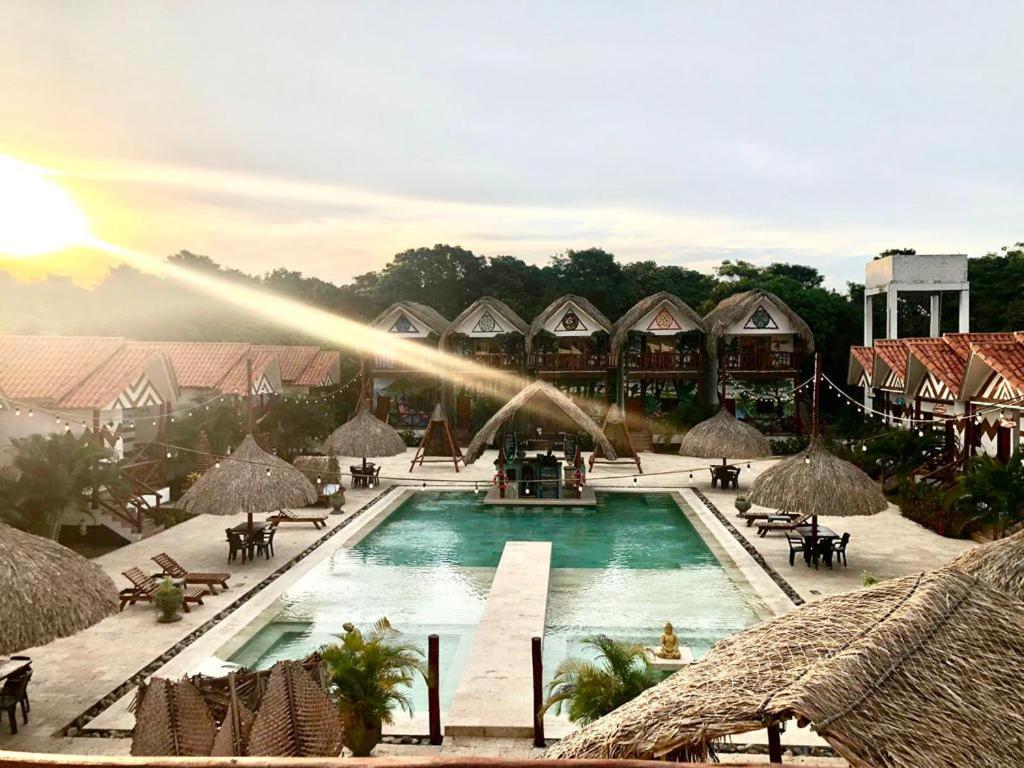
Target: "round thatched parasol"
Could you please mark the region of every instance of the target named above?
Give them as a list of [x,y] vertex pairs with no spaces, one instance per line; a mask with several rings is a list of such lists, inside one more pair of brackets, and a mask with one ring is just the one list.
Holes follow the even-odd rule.
[[722,408],[717,414],[693,427],[684,436],[680,446],[679,454],[708,459],[721,458],[750,459],[759,458],[771,455],[771,446],[767,437],[754,427],[740,421],[726,409]]
[[326,454],[332,449],[336,455],[362,458],[365,467],[366,458],[393,456],[405,452],[406,444],[397,431],[371,414],[364,404],[360,406],[355,415],[348,421],[340,426],[322,442],[322,452]]
[[0,584],[4,584],[0,607],[0,653],[4,654],[44,644],[87,628],[116,611],[118,604],[116,587],[100,566],[54,541],[30,534],[0,523]]
[[302,507],[315,501],[317,497],[316,489],[303,473],[283,460],[262,450],[250,433],[230,456],[225,457],[191,486],[180,499],[179,507],[192,514],[232,515],[244,513],[251,519],[253,514],[264,513],[284,508]]
[[751,503],[785,512],[803,515],[858,516],[875,514],[884,510],[889,504],[875,482],[858,467],[830,453],[821,440],[816,438],[801,452],[785,459],[768,469],[755,479],[747,496]]

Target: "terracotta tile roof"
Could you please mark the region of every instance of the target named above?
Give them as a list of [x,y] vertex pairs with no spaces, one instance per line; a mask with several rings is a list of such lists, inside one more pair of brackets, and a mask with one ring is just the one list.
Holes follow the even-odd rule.
[[272,348],[268,347],[259,348],[249,347],[244,355],[231,369],[220,383],[218,387],[222,393],[242,395],[246,395],[247,371],[247,360],[252,360],[252,379],[254,383],[264,374],[268,367],[277,357]]
[[60,407],[73,408],[103,409],[128,387],[135,385],[143,374],[146,366],[158,353],[144,348],[124,346],[83,381],[59,402]]
[[918,359],[925,368],[950,389],[951,393],[955,396],[959,395],[963,381],[966,365],[966,357],[961,357],[945,338],[937,337],[935,338],[918,338],[906,340],[906,346],[909,354]]
[[871,347],[857,346],[852,346],[850,349],[851,356],[860,364],[868,377],[870,378],[873,367],[873,350]]
[[247,343],[213,342],[189,342],[129,342],[129,346],[141,346],[162,352],[169,358],[180,387],[190,388],[219,389],[221,384],[234,367],[243,359],[250,347]]
[[989,343],[973,344],[971,348],[973,354],[982,360],[995,372],[1002,377],[1017,390],[1024,391],[1024,343],[1016,342],[991,342]]
[[906,376],[907,349],[905,340],[899,339],[886,339],[874,341],[874,353],[895,373],[902,379]]
[[969,354],[971,345],[975,343],[1000,342],[1013,342],[1015,334],[1011,332],[991,332],[989,333],[946,333],[942,337],[955,352],[959,356],[966,361]]
[[279,362],[282,382],[290,384],[295,383],[299,379],[320,353],[319,347],[312,346],[260,345],[253,345],[252,350],[257,351],[269,351],[276,355]]
[[[340,351],[319,351],[311,363],[295,381],[294,385],[301,386],[315,387],[321,385],[325,377],[332,369],[340,366]],[[332,382],[339,385],[339,382]]]
[[0,387],[9,398],[58,402],[124,347],[125,339],[116,337],[31,336],[12,335],[0,337]]

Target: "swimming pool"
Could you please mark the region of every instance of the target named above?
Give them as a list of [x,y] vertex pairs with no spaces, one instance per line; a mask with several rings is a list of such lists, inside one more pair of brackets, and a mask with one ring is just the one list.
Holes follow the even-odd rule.
[[[699,658],[717,641],[758,620],[750,597],[739,588],[682,510],[678,498],[666,493],[598,493],[598,507],[486,507],[480,494],[448,492],[415,492],[353,547],[340,547],[283,594],[277,612],[230,659],[247,667],[264,668],[283,658],[300,658],[333,639],[347,620],[364,627],[382,616],[425,649],[428,634],[440,635],[442,711],[450,705],[506,541],[551,541],[552,557],[544,647],[544,666],[548,678],[565,656],[581,654],[581,638],[599,632],[618,639],[655,644],[665,621],[672,621],[681,639]],[[425,710],[426,690],[421,684],[411,694],[418,712]]]

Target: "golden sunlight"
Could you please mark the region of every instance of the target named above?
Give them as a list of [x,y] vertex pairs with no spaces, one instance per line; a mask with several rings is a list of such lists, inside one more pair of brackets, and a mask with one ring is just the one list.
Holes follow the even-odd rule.
[[89,242],[90,236],[88,220],[72,198],[57,184],[49,179],[45,169],[24,163],[8,156],[0,156],[0,254],[15,257],[28,257],[51,253]]

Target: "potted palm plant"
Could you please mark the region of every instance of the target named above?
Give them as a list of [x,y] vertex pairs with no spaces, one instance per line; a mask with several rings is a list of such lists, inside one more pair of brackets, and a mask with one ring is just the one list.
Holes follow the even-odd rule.
[[154,592],[154,602],[161,612],[158,622],[169,623],[180,620],[179,610],[182,604],[183,590],[169,578],[165,578]]
[[428,674],[422,650],[402,637],[384,617],[373,625],[365,635],[351,624],[345,624],[346,632],[338,642],[323,648],[321,653],[330,677],[331,692],[345,724],[346,744],[356,757],[369,756],[380,741],[383,724],[393,724],[395,706],[412,715],[412,702],[407,692],[418,674],[426,679]]
[[548,697],[542,709],[542,714],[553,707],[559,714],[563,704],[567,704],[569,720],[582,725],[592,722],[618,708],[658,682],[658,674],[651,669],[642,646],[614,640],[604,635],[593,635],[583,639],[584,646],[597,651],[597,660],[584,659],[569,657],[559,664],[548,688]]

